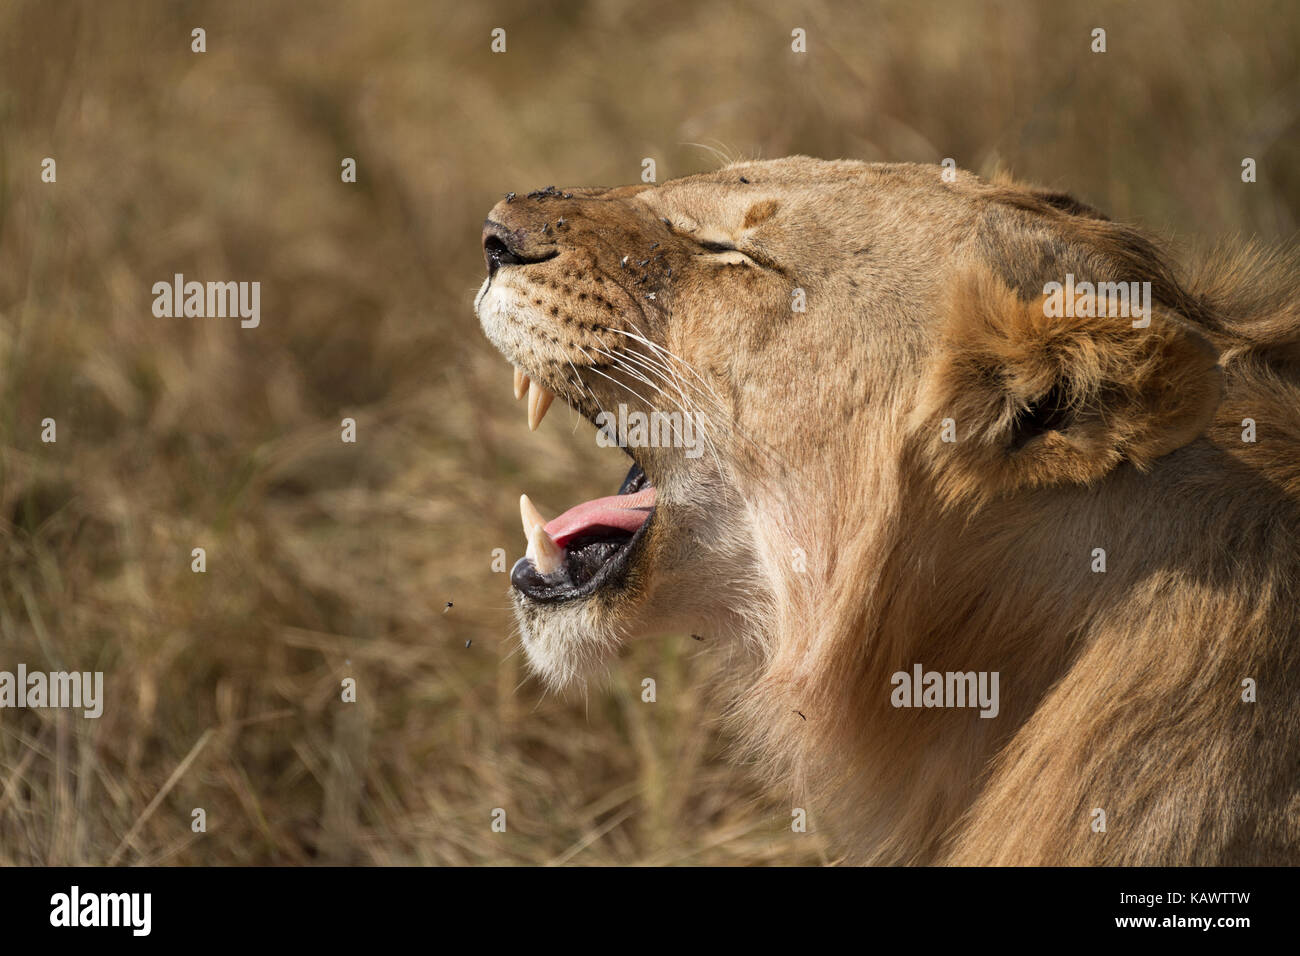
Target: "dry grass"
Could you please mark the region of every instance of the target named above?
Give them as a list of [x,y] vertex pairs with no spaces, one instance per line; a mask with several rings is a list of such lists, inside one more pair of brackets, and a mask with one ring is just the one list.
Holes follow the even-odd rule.
[[[492,549],[523,550],[515,503],[522,489],[551,510],[609,491],[624,469],[558,408],[534,437],[508,393],[508,367],[480,337],[469,305],[482,274],[478,229],[488,208],[506,189],[635,181],[643,156],[656,157],[660,179],[713,167],[721,153],[935,161],[946,155],[983,173],[1006,167],[1120,215],[1188,234],[1291,235],[1297,220],[1300,15],[1293,4],[1077,4],[707,5],[678,0],[558,5],[403,2],[13,2],[0,8],[0,668],[104,670],[108,703],[99,721],[56,710],[0,711],[0,863],[811,863],[825,860],[821,837],[789,833],[789,794],[762,794],[728,762],[707,673],[726,659],[681,635],[633,647],[607,683],[574,700],[545,697],[524,671]],[[173,275],[262,282],[262,327],[242,331],[234,320],[154,319],[151,285]],[[1088,30],[1107,27],[1110,53],[1088,54]],[[1243,155],[1259,160],[1260,182],[1243,186],[1238,169]],[[809,55],[789,53],[791,27],[809,30]],[[361,182],[339,182],[341,157],[357,157]],[[508,54],[488,52],[493,26],[508,28]],[[659,703],[640,703],[640,677],[657,678]],[[339,702],[341,678],[358,678],[359,703]],[[357,445],[338,440],[343,415],[359,421]],[[191,27],[205,27],[209,53],[189,53]],[[39,182],[43,156],[57,158],[58,184]],[[208,573],[190,572],[190,548],[207,548]],[[508,809],[508,833],[490,832],[492,807]],[[208,833],[190,833],[192,807],[207,810]],[[58,443],[40,442],[42,418],[57,419]]]

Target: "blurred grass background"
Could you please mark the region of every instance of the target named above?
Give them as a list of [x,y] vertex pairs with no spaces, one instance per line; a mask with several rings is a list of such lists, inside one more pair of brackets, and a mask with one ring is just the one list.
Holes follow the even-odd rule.
[[[486,210],[508,190],[634,182],[651,156],[661,181],[741,157],[814,156],[935,162],[947,156],[980,173],[1007,170],[1184,239],[1294,235],[1300,192],[1300,8],[1293,3],[571,3],[331,2],[6,2],[0,21],[0,668],[104,670],[107,704],[99,721],[61,710],[0,710],[0,864],[607,863],[821,863],[829,857],[820,833],[790,833],[790,794],[763,793],[724,758],[728,740],[707,686],[726,656],[683,635],[633,646],[607,681],[569,699],[546,695],[527,675],[492,550],[522,553],[516,498],[525,490],[550,513],[613,489],[625,466],[560,407],[533,436],[509,391],[509,367],[480,336],[470,303],[484,272],[478,237]],[[151,285],[179,271],[188,279],[261,281],[262,326],[244,331],[235,320],[153,318]],[[359,183],[340,183],[341,158],[357,158]],[[339,441],[343,416],[358,420],[358,443]],[[358,703],[339,701],[343,677],[358,679]],[[658,703],[640,702],[642,677],[658,680]],[[1090,30],[1106,28],[1108,53],[1090,53]],[[1244,156],[1258,160],[1258,183],[1240,182]],[[191,573],[191,548],[207,549],[208,572]],[[492,28],[507,29],[507,53],[490,52]],[[808,53],[790,51],[792,28],[807,30]],[[45,156],[57,159],[57,184],[39,180]],[[190,52],[192,28],[207,30],[207,53]],[[507,833],[490,831],[492,808],[507,809]],[[44,417],[57,420],[57,444],[39,440]],[[207,833],[190,832],[194,807],[207,811]]]

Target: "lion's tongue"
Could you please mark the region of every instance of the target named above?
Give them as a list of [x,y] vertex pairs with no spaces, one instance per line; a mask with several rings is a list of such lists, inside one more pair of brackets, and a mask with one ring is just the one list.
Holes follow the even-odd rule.
[[656,488],[650,487],[632,494],[608,496],[579,504],[560,515],[545,525],[545,531],[562,549],[571,540],[597,529],[619,529],[633,534],[646,522],[655,503]]

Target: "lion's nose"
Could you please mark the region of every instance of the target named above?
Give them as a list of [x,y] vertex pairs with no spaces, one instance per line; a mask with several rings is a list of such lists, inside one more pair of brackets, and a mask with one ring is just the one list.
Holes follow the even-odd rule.
[[500,267],[508,265],[524,265],[543,262],[556,256],[559,252],[553,249],[544,252],[532,253],[525,251],[519,235],[511,231],[499,223],[489,220],[485,224],[483,234],[483,248],[489,276],[493,276]]

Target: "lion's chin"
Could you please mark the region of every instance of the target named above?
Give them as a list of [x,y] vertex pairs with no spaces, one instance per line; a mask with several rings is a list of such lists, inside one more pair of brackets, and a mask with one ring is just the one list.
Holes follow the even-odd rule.
[[520,625],[523,647],[534,674],[553,690],[563,690],[607,673],[623,642],[615,628],[598,622],[599,614],[585,602],[576,602],[559,605],[540,605],[517,592],[514,597],[516,616]]
[[552,687],[564,687],[580,681],[598,671],[606,669],[641,614],[651,555],[647,540],[657,525],[657,491],[639,465],[634,464],[615,495],[579,504],[547,523],[525,496],[520,503],[528,549],[511,570],[512,595],[526,653],[535,672]]

